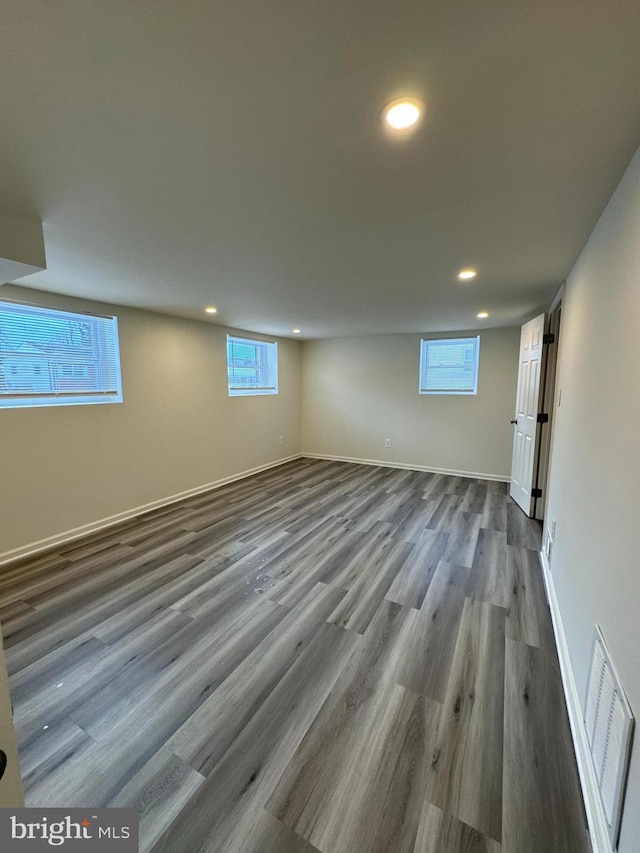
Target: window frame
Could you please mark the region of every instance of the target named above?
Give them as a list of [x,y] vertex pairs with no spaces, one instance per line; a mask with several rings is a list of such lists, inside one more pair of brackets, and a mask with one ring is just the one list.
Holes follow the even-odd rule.
[[[4,344],[0,336],[0,409],[45,407],[123,403],[121,367],[117,317],[69,310],[8,299],[0,299],[0,313],[14,315],[7,325],[7,334]],[[76,331],[89,336],[89,343],[74,353],[72,343],[60,341],[55,348],[49,340],[46,347],[37,340],[46,341],[46,323],[76,323],[79,328],[69,331],[71,337]],[[20,376],[22,361],[24,377],[22,384],[26,385],[29,378],[26,374],[30,365],[33,377],[48,376],[49,387],[40,391],[27,388],[18,391],[16,380],[13,389],[9,388],[5,370],[13,376]],[[18,325],[21,317],[31,325],[24,334],[32,336],[23,342],[32,348],[22,353],[10,348],[10,334],[13,324]],[[74,389],[68,383],[83,380],[92,381],[95,387]],[[90,328],[86,333],[81,326]]]
[[[423,338],[420,342],[420,353],[418,385],[419,395],[464,396],[477,396],[478,390],[480,351],[480,334],[473,336],[450,338]],[[448,389],[428,389],[428,354],[430,345],[455,344],[462,344],[473,340],[475,358],[474,365],[473,388],[464,390],[452,388]]]
[[[279,370],[278,347],[277,341],[256,339],[227,333],[226,357],[227,371],[227,392],[229,397],[267,396],[279,395]],[[253,360],[257,363],[249,368],[256,371],[256,384],[232,384],[232,372],[239,367],[231,363],[230,347],[236,343],[242,346],[251,346],[260,351],[262,364],[258,364],[258,357]],[[262,370],[267,374],[260,385],[257,373]]]

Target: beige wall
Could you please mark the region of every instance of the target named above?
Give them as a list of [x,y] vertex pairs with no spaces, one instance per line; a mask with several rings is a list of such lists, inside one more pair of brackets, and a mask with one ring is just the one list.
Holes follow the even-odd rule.
[[[640,359],[637,342],[640,317],[640,156],[638,152],[568,278],[563,308],[559,378],[561,404],[556,413],[547,523],[554,517],[558,525],[550,564],[579,695],[584,698],[594,626],[600,624],[635,714],[640,716],[640,553],[638,527],[640,475],[639,431],[640,427]],[[640,746],[637,734],[619,853],[636,853],[640,847]]]
[[279,395],[238,398],[228,398],[226,383],[226,329],[209,323],[190,321],[143,311],[93,303],[10,286],[0,287],[0,298],[19,299],[57,307],[117,314],[119,325],[124,404],[68,406],[0,410],[0,554],[11,550],[300,452],[300,342],[279,340]]
[[[511,469],[512,429],[509,423],[514,411],[520,329],[489,329],[481,333],[478,396],[418,395],[420,335],[392,335],[304,342],[303,350],[303,451],[359,459],[375,460],[507,478]],[[391,450],[384,447],[386,437],[392,440]]]

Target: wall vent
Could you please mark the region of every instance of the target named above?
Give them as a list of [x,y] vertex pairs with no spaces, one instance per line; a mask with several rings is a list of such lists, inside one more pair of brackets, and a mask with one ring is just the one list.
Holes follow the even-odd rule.
[[612,849],[617,849],[625,787],[633,733],[634,719],[628,702],[610,657],[600,628],[596,627],[584,712],[584,722],[609,834]]

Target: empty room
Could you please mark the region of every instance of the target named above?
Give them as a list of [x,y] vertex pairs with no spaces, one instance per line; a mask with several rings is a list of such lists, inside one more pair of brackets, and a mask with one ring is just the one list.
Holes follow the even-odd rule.
[[640,701],[638,522],[640,372],[634,347],[640,311],[640,14],[633,2],[336,2],[3,0],[0,47],[0,835],[2,851],[57,847],[171,853],[637,853],[640,849],[640,754],[634,732]]

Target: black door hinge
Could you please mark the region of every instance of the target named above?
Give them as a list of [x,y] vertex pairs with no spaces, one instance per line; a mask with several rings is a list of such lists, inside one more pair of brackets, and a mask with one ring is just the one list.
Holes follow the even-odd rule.
[[548,413],[539,413],[537,416],[537,423],[546,423],[549,421],[549,417]]
[[543,335],[543,344],[551,344],[555,343],[555,335],[552,333],[548,333]]
[[531,491],[531,497],[536,498],[541,498],[542,496],[542,490],[539,488],[533,488]]

